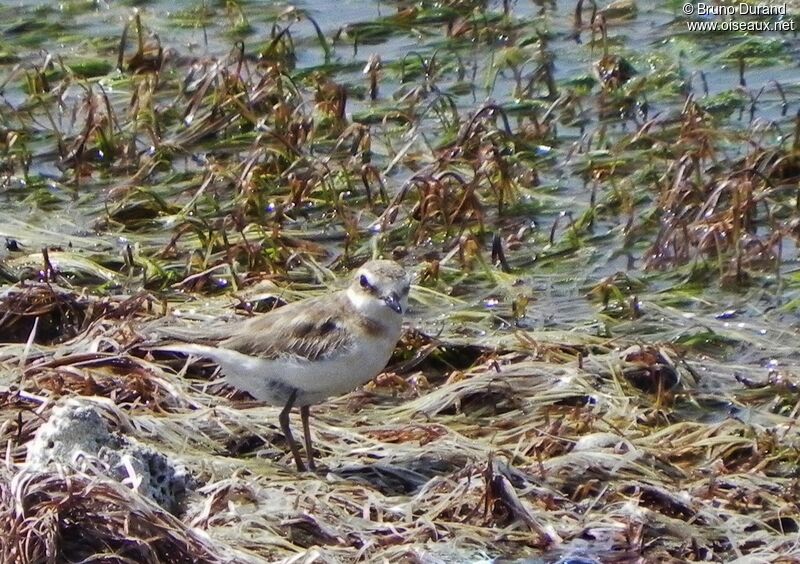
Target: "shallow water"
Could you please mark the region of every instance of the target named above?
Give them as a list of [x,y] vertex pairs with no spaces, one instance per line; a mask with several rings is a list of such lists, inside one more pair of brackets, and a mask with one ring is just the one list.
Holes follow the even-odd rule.
[[[678,117],[688,92],[701,101],[720,95],[746,100],[734,109],[720,114],[715,125],[722,131],[743,132],[738,142],[726,141],[719,163],[726,168],[753,149],[745,136],[754,124],[773,124],[759,134],[764,143],[789,139],[800,104],[800,43],[792,35],[696,37],[689,34],[680,18],[680,4],[640,1],[634,18],[608,24],[609,44],[638,71],[631,80],[646,77],[655,85],[646,92],[647,115],[618,118],[600,115],[596,86],[582,102],[583,115],[573,123],[559,122],[556,143],[542,145],[536,167],[541,182],[524,196],[537,210],[501,220],[491,209],[487,216],[508,234],[529,223],[536,225],[524,243],[512,253],[512,261],[526,266],[513,272],[520,282],[503,289],[465,280],[456,287],[470,310],[490,309],[508,322],[491,324],[493,331],[513,327],[565,329],[607,335],[623,335],[672,340],[697,327],[711,327],[739,342],[739,347],[718,351],[758,365],[769,359],[796,366],[785,354],[792,347],[797,321],[794,307],[782,308],[797,298],[797,252],[789,236],[782,245],[781,284],[767,274],[751,290],[728,290],[713,284],[705,288],[692,287],[685,299],[676,299],[675,287],[682,287],[690,272],[644,270],[644,258],[653,236],[626,244],[623,232],[628,218],[607,214],[596,219],[592,235],[573,248],[565,242],[570,230],[567,211],[575,221],[590,208],[590,189],[584,173],[586,162],[614,153],[614,143],[633,134],[645,119]],[[157,37],[179,69],[193,61],[227,57],[236,39],[242,39],[248,54],[265,44],[276,19],[285,27],[288,4],[241,4],[241,8],[154,0],[132,8],[132,4],[69,2],[56,6],[39,2],[6,3],[0,7],[5,51],[14,56],[0,68],[7,82],[1,94],[7,128],[19,128],[15,118],[32,128],[28,142],[33,154],[31,171],[47,180],[48,205],[36,204],[18,175],[11,177],[0,195],[7,221],[0,225],[0,235],[16,239],[29,250],[63,243],[61,235],[77,250],[120,254],[127,243],[152,248],[170,238],[169,222],[154,220],[150,231],[103,227],[98,222],[107,207],[102,195],[122,181],[116,174],[92,176],[79,191],[72,188],[69,176],[57,163],[51,126],[23,87],[25,68],[43,65],[48,54],[66,61],[96,59],[114,64],[121,31],[137,9],[152,38]],[[410,66],[418,54],[429,61],[435,52],[440,71],[434,88],[451,93],[467,82],[466,92],[452,96],[463,117],[490,100],[506,107],[529,100],[514,99],[513,67],[497,62],[519,57],[522,72],[529,74],[543,52],[553,57],[554,77],[562,92],[577,79],[591,79],[604,47],[599,43],[590,48],[591,32],[583,30],[576,40],[573,31],[574,4],[513,2],[506,31],[480,41],[445,40],[445,24],[435,5],[431,5],[432,24],[407,24],[396,16],[405,5],[349,0],[331,9],[329,2],[303,2],[293,6],[315,18],[329,41],[341,30],[374,30],[378,38],[356,46],[342,34],[328,63],[307,18],[289,24],[297,53],[294,72],[299,78],[336,63],[335,80],[363,93],[367,82],[361,70],[371,55],[379,55],[383,61],[378,102],[361,95],[348,97],[347,113],[353,120],[382,107],[402,106],[398,99],[421,79],[401,85],[399,67],[404,56]],[[593,286],[621,271],[645,284],[637,294],[643,312],[680,302],[672,314],[632,323],[607,317],[599,300],[588,295]],[[374,125],[373,159],[381,167],[387,167],[398,147],[409,141],[425,162],[442,131],[432,113],[415,131]],[[745,88],[739,87],[739,66],[719,56],[745,42],[780,43],[780,57],[747,60]],[[115,81],[113,73],[99,80],[114,107],[122,111],[130,101],[130,84]],[[420,167],[396,162],[386,178],[387,191],[393,195]],[[523,319],[509,321],[512,300],[527,294],[532,300]],[[64,135],[79,133],[82,121],[67,113],[55,118]],[[184,156],[171,162],[175,173],[201,174],[203,168]],[[80,113],[81,85],[63,94],[64,106]],[[596,186],[601,200],[627,179],[622,175]],[[430,241],[417,246],[415,254],[440,253],[441,242]],[[340,248],[342,230],[323,231],[335,240],[324,244],[334,253]],[[721,323],[718,318],[723,311],[736,311],[737,323]],[[502,3],[493,3],[487,13],[502,19]],[[440,317],[435,311],[416,320],[423,326]],[[638,170],[640,155],[631,154],[631,179]],[[773,355],[759,352],[769,343],[784,351]],[[635,213],[649,213],[645,194]],[[470,11],[462,11],[452,22],[468,22]],[[528,113],[511,114],[512,129]],[[539,99],[539,117],[552,101]],[[201,145],[189,149],[199,154],[212,149]],[[551,245],[550,231],[556,221],[560,222]],[[787,98],[784,105],[776,83],[780,84]],[[134,42],[135,31],[130,28],[128,43]],[[539,33],[548,38],[544,45],[538,43]],[[759,96],[751,114],[751,98]]]

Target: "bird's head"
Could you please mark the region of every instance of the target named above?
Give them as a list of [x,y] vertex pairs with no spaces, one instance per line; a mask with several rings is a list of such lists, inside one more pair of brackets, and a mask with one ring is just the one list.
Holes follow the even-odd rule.
[[404,268],[394,261],[386,260],[373,260],[366,263],[356,272],[353,280],[348,290],[348,295],[354,306],[361,312],[370,317],[379,317],[401,315],[405,312],[408,306],[408,295],[410,287],[410,278]]

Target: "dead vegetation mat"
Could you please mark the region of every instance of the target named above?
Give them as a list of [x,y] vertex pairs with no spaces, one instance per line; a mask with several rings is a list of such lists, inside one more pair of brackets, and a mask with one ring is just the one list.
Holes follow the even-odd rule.
[[[0,429],[6,461],[0,471],[0,560],[4,562],[46,562],[473,561],[497,558],[543,557],[547,562],[578,555],[601,562],[734,561],[748,554],[748,562],[798,559],[798,436],[795,410],[797,390],[786,381],[747,383],[726,399],[708,397],[698,365],[671,349],[606,342],[588,337],[566,343],[527,334],[510,335],[479,351],[409,330],[399,350],[413,345],[424,359],[396,359],[391,370],[360,390],[315,408],[312,429],[322,472],[296,473],[276,424],[278,411],[234,395],[197,366],[156,358],[141,349],[141,327],[159,318],[145,299],[86,300],[99,315],[71,340],[55,345],[26,342],[0,348]],[[97,406],[112,429],[131,435],[188,467],[196,484],[174,516],[109,478],[57,467],[38,472],[24,466],[26,446],[61,398],[79,396]],[[435,369],[437,351],[457,352],[462,346],[472,364],[462,369]]]

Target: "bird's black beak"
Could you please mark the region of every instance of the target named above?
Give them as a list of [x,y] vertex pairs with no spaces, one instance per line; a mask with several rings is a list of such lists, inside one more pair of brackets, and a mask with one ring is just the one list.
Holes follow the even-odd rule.
[[384,297],[383,299],[387,306],[398,314],[402,314],[402,307],[399,296],[394,292],[389,295]]

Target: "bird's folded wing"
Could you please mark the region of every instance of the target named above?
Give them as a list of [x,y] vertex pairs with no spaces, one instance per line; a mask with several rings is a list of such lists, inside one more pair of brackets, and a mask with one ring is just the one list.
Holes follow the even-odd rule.
[[266,360],[290,357],[300,361],[313,361],[330,359],[348,351],[354,343],[355,323],[345,321],[347,314],[353,312],[348,308],[349,302],[340,293],[292,303],[250,320],[240,325],[235,333],[220,343],[221,347]]

